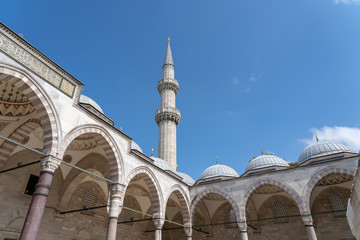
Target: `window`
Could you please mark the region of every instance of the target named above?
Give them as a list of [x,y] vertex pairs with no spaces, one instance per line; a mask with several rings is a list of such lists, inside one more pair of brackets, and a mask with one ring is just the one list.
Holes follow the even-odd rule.
[[277,223],[281,223],[288,222],[288,220],[284,203],[278,200],[277,200],[273,203],[273,207],[274,219],[275,217],[274,222]]
[[235,212],[232,207],[230,207],[225,210],[225,222],[228,223],[224,226],[227,228],[235,228],[237,227],[237,223],[236,216]]
[[346,206],[344,197],[341,194],[333,192],[333,193],[330,194],[329,199],[331,207],[334,212],[333,214],[335,217],[340,216],[345,216],[346,214]]
[[[90,208],[94,207],[95,202],[96,192],[95,188],[90,186],[85,189],[83,197],[83,208]],[[94,210],[83,210],[81,213],[85,215],[92,216],[94,215]]]
[[36,184],[38,183],[39,177],[34,175],[30,174],[29,178],[24,194],[32,196],[35,191]]

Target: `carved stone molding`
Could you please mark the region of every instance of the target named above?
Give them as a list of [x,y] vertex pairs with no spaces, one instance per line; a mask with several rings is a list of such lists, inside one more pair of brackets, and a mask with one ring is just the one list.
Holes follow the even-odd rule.
[[311,215],[310,214],[308,215],[304,215],[303,214],[302,219],[305,225],[313,225],[313,219]]
[[177,94],[179,90],[179,86],[178,82],[174,79],[168,78],[164,79],[163,79],[158,82],[158,91],[160,94],[163,90],[168,89],[172,90]]
[[163,120],[168,120],[173,121],[178,125],[180,121],[181,117],[180,112],[178,109],[170,107],[162,107],[164,108],[159,108],[155,113],[155,120],[158,125]]
[[61,162],[61,161],[51,156],[46,156],[48,157],[44,157],[41,163],[41,167],[42,171],[45,171],[54,173],[55,171],[59,166]]
[[114,183],[111,187],[110,191],[111,197],[115,197],[119,198],[123,196],[124,190],[124,185],[123,185],[119,183],[115,184]]

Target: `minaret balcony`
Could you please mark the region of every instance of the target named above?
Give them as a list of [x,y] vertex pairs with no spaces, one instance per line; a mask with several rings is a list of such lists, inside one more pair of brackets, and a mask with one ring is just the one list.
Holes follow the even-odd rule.
[[160,94],[163,90],[168,89],[173,90],[175,93],[176,95],[179,90],[179,82],[178,84],[177,80],[170,78],[164,78],[166,79],[161,79],[158,83],[158,90]]
[[178,109],[171,107],[163,107],[156,110],[155,115],[155,120],[158,125],[163,120],[168,120],[173,121],[178,125],[180,121],[181,117],[180,111]]

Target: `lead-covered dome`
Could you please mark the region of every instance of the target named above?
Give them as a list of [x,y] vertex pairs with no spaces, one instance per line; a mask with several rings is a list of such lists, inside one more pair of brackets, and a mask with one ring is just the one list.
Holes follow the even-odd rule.
[[79,102],[81,103],[88,104],[95,108],[95,109],[104,114],[103,111],[99,105],[92,99],[84,95],[80,95]]
[[139,151],[139,152],[143,153],[143,152],[140,146],[134,141],[132,141],[131,144],[131,149]]
[[204,170],[199,179],[200,180],[202,180],[215,177],[239,177],[238,173],[232,168],[228,166],[219,164],[218,164],[211,166]]
[[283,159],[279,157],[274,155],[265,154],[260,156],[259,156],[251,160],[248,164],[245,171],[246,172],[253,170],[256,170],[264,168],[273,167],[289,167],[289,164]]
[[191,186],[196,182],[188,175],[188,174],[180,172],[177,172],[177,176],[178,174],[181,178],[182,176],[182,181],[187,184]]
[[171,170],[171,166],[164,160],[156,157],[151,156],[150,158],[154,160],[153,164],[157,166],[163,170]]
[[328,140],[323,140],[321,141],[317,141],[313,144],[307,147],[302,151],[298,160],[299,165],[311,159],[325,156],[340,153],[354,153],[353,150],[343,144],[334,141]]

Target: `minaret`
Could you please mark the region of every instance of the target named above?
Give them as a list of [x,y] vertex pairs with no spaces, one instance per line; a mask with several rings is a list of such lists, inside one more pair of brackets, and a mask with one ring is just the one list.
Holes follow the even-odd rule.
[[160,107],[155,113],[155,120],[159,127],[159,136],[158,153],[158,157],[168,162],[174,172],[177,170],[176,149],[177,148],[176,141],[176,129],[181,117],[180,112],[175,106],[175,97],[179,89],[179,84],[174,78],[174,66],[171,52],[170,43],[170,39],[168,39],[168,44],[165,56],[164,64],[162,68],[163,70],[163,77],[158,83],[158,91],[161,96],[161,102]]

